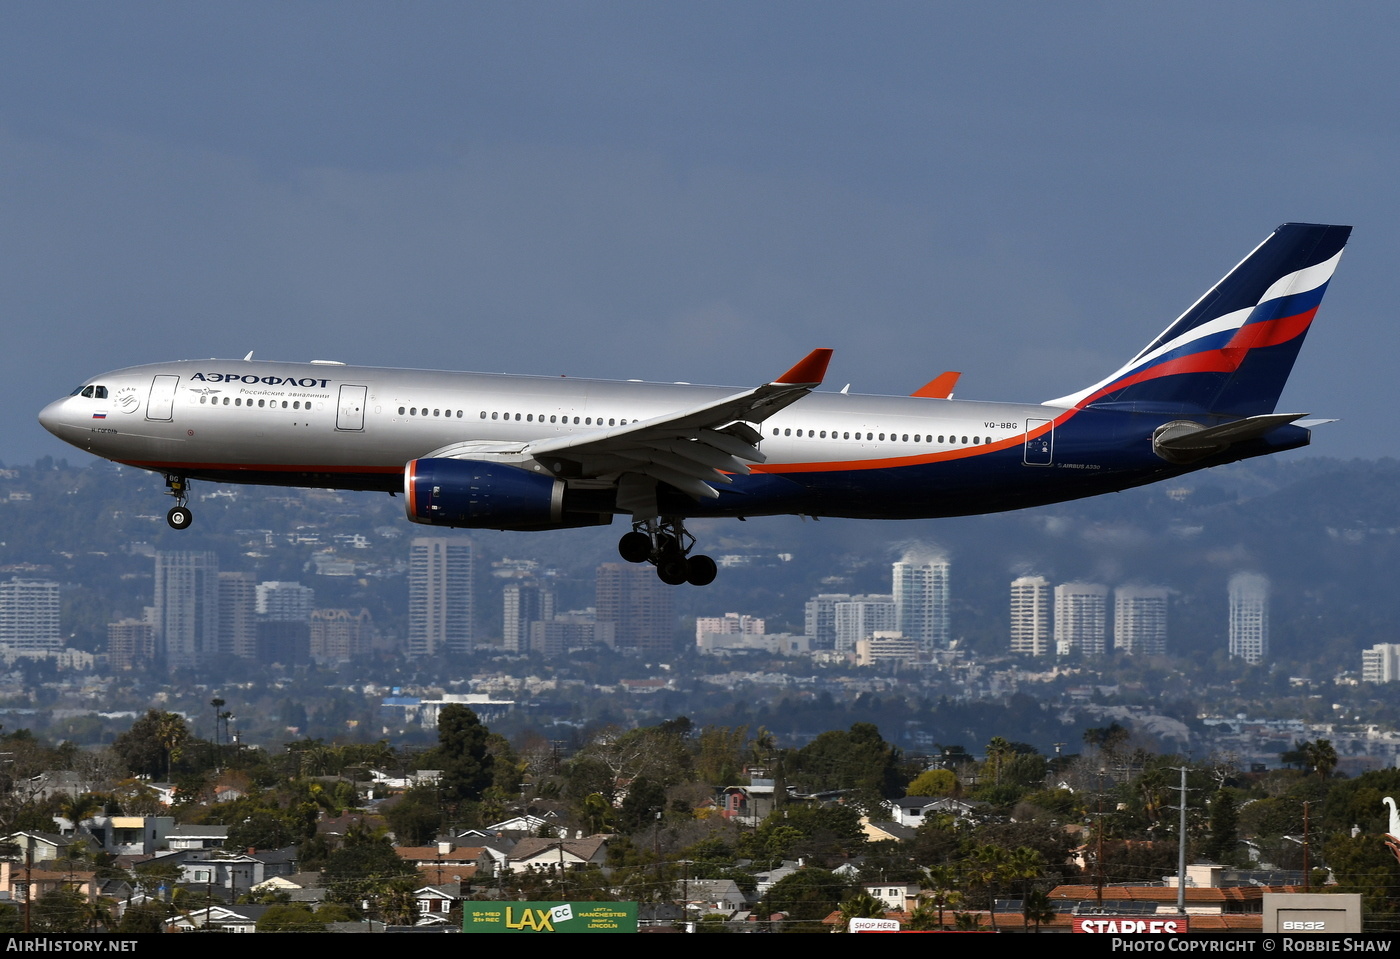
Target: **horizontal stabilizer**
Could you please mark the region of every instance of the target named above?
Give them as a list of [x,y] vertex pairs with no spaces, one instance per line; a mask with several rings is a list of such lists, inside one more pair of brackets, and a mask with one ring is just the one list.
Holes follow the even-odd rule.
[[1165,460],[1175,463],[1188,463],[1222,451],[1236,443],[1260,437],[1278,428],[1294,422],[1307,415],[1302,413],[1285,413],[1254,416],[1209,427],[1190,421],[1179,420],[1164,425],[1154,433],[1153,442],[1154,451]]

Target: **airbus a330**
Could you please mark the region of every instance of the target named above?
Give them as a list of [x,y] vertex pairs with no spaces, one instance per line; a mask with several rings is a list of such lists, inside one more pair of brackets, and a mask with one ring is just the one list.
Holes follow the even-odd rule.
[[819,392],[832,350],[817,349],[775,379],[754,389],[654,383],[356,367],[332,363],[189,360],[128,368],[97,376],[43,410],[38,419],[54,436],[98,456],[162,474],[175,501],[166,518],[176,530],[190,526],[190,480],[403,493],[408,520],[438,527],[544,530],[609,524],[616,514],[631,519],[618,551],[628,562],[650,562],[665,583],[706,585],[717,572],[683,524],[690,518],[788,514],[879,519],[929,518],[1010,510],[1122,490],[1224,463],[1305,446],[1311,438],[1305,414],[1275,412],[1275,406],[1351,231],[1345,226],[1285,223],[1122,368],[1090,387],[1038,405],[952,400],[957,373],[945,373],[908,397]]

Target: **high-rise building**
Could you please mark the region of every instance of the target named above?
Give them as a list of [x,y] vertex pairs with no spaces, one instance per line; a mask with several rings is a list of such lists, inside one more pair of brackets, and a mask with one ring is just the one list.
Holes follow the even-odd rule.
[[1364,682],[1379,683],[1400,681],[1400,644],[1377,644],[1362,652],[1362,678]]
[[615,648],[669,653],[673,650],[676,627],[673,596],[674,588],[662,583],[651,567],[645,564],[629,564],[609,563],[598,567],[596,586],[596,620],[599,625],[613,623]]
[[50,581],[16,578],[0,584],[0,651],[7,653],[40,654],[62,651],[63,643],[60,628],[60,583]]
[[297,582],[266,581],[256,585],[256,613],[264,620],[284,622],[309,622],[314,604],[314,590]]
[[257,655],[257,620],[256,615],[257,585],[253,574],[245,572],[225,572],[218,573],[219,611],[219,625],[217,651],[222,654],[252,659]]
[[697,645],[702,643],[704,636],[712,634],[719,635],[764,635],[766,628],[766,621],[762,618],[730,612],[721,617],[696,617],[696,635]]
[[805,604],[804,617],[804,635],[810,638],[814,649],[834,649],[836,642],[836,603],[851,600],[851,594],[821,594],[812,598]]
[[893,596],[897,611],[896,629],[908,640],[916,641],[923,652],[946,648],[950,642],[949,589],[949,563],[942,559],[919,561],[903,561],[893,564]]
[[474,636],[473,545],[465,538],[419,537],[412,540],[409,567],[409,617],[408,656],[425,656],[466,653],[472,649]]
[[1039,576],[1022,576],[1012,581],[1010,604],[1010,630],[1011,650],[1012,654],[1038,656],[1050,653],[1051,624],[1051,591],[1047,579]]
[[871,638],[876,631],[897,632],[898,610],[893,596],[886,594],[853,595],[849,600],[835,604],[836,626],[835,650],[842,653],[854,653],[858,641]]
[[1106,613],[1108,588],[1100,584],[1074,582],[1055,586],[1054,633],[1057,655],[1065,656],[1077,652],[1087,655],[1102,655],[1106,650]]
[[1245,572],[1232,575],[1229,584],[1229,656],[1239,658],[1250,664],[1260,664],[1268,658],[1270,580],[1262,574]]
[[552,620],[554,613],[554,598],[553,591],[534,581],[517,581],[506,586],[503,591],[503,649],[513,652],[524,652],[530,649],[531,623]]
[[1120,586],[1115,591],[1114,630],[1114,648],[1136,655],[1162,656],[1166,654],[1168,593],[1164,587]]
[[109,665],[114,670],[144,669],[152,663],[156,655],[156,631],[153,622],[128,618],[108,625],[108,647]]
[[372,616],[366,608],[354,613],[346,609],[317,609],[312,611],[309,626],[309,652],[311,659],[318,663],[331,663],[346,662],[370,653],[373,630]]
[[154,589],[157,648],[168,669],[197,668],[218,646],[218,566],[216,554],[208,551],[157,551],[155,559],[155,580]]

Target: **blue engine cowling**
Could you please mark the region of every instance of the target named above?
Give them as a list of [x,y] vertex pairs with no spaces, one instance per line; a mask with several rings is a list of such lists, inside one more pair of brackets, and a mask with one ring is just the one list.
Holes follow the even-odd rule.
[[473,460],[441,458],[411,460],[405,467],[404,479],[407,518],[412,522],[436,526],[514,530],[537,530],[609,524],[611,514],[568,512],[565,501],[566,487],[563,481],[549,474],[532,472],[518,467]]

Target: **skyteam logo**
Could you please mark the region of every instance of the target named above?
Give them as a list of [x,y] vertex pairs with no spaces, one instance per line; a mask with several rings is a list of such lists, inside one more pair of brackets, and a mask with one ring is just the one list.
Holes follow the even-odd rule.
[[283,386],[305,388],[327,388],[330,380],[310,377],[282,377],[273,375],[265,376],[249,374],[211,372],[193,374],[190,379],[205,382],[240,383],[252,385]]

